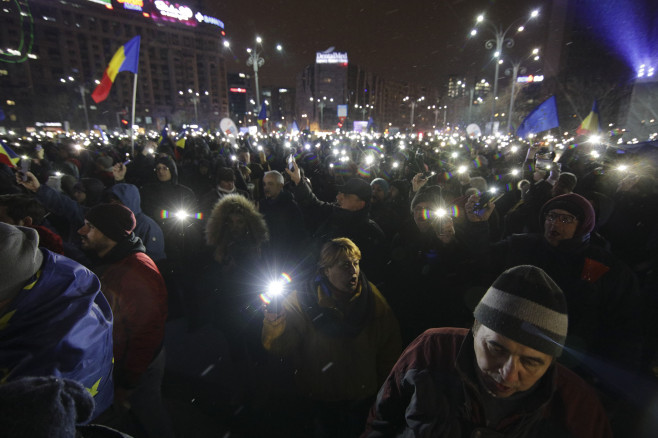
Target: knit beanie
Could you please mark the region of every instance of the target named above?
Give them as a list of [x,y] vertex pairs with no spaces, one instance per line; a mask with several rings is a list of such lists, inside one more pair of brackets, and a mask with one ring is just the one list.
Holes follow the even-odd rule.
[[385,180],[382,178],[375,178],[370,182],[371,187],[378,184],[387,195],[389,192],[389,183]]
[[542,228],[547,213],[555,209],[559,209],[567,211],[578,219],[578,226],[574,234],[574,238],[581,238],[592,231],[595,225],[596,219],[594,208],[588,200],[580,195],[574,193],[570,193],[555,197],[546,202],[542,208],[540,216]]
[[4,301],[15,297],[42,265],[43,256],[39,248],[39,234],[32,228],[15,226],[0,222],[0,264],[3,268],[0,274],[0,301]]
[[441,192],[441,187],[434,185],[432,186],[424,186],[420,188],[414,197],[411,203],[411,211],[413,211],[417,204],[422,202],[426,202],[438,207],[442,203]]
[[47,377],[27,377],[0,385],[0,429],[3,437],[11,438],[16,437],[40,437],[67,438],[76,436],[76,424],[84,423],[90,420],[94,407],[94,401],[91,395],[80,383],[67,379],[51,376]]
[[85,216],[86,220],[103,233],[108,238],[116,242],[122,241],[130,236],[136,225],[136,221],[133,212],[127,207],[123,205],[111,203],[112,204],[99,204],[90,209]]
[[475,308],[474,318],[488,328],[516,342],[546,354],[557,357],[561,354],[567,334],[568,322],[566,299],[561,289],[542,269],[529,265],[521,265],[506,270],[496,279]]

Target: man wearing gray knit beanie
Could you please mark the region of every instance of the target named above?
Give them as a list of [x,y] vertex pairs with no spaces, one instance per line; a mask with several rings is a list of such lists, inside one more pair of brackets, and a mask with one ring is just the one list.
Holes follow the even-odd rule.
[[568,328],[567,307],[563,292],[542,269],[529,265],[520,265],[507,270],[496,279],[475,308],[475,322],[472,330],[457,328],[438,328],[428,330],[409,345],[396,364],[381,389],[371,410],[363,437],[386,436],[471,437],[502,436],[553,437],[571,436],[583,438],[612,437],[612,432],[604,410],[594,390],[582,379],[554,360],[563,350]]

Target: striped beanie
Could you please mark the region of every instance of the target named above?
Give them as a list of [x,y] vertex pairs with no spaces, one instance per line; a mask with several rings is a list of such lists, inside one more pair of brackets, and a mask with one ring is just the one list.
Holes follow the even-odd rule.
[[567,334],[568,321],[566,300],[561,289],[542,269],[529,265],[521,265],[506,270],[495,280],[476,307],[474,313],[474,318],[488,328],[518,343],[549,355],[557,357],[561,354]]

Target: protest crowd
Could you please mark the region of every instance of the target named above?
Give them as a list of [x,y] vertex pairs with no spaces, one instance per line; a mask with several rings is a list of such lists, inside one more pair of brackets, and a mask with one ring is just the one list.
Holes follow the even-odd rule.
[[[4,138],[5,161],[0,167],[0,254],[3,272],[0,291],[0,429],[11,423],[17,436],[70,436],[383,437],[388,436],[451,437],[567,437],[654,436],[658,419],[658,142],[597,144],[582,135],[539,135],[527,140],[505,136],[471,137],[459,131],[397,134],[338,132],[321,135],[308,132],[231,135],[165,127],[162,132],[129,137],[76,134]],[[203,436],[200,422],[213,431]]]

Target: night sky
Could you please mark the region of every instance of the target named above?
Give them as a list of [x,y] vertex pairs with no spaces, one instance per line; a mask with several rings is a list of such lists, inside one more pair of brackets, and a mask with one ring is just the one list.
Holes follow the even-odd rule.
[[[261,0],[205,0],[208,12],[224,21],[232,49],[226,54],[229,72],[248,71],[245,48],[251,46],[256,34],[263,38],[265,64],[258,74],[263,85],[295,86],[295,78],[304,66],[315,62],[315,53],[335,46],[335,51],[348,52],[349,61],[387,78],[425,83],[444,84],[449,74],[490,73],[494,68],[488,68],[491,57],[483,48],[485,38],[481,36],[478,41],[468,40],[468,34],[478,13],[483,12],[504,25],[542,5],[543,1],[497,0],[413,0],[408,1],[378,0],[306,0],[265,1]],[[274,48],[277,43],[284,45],[285,53],[280,56]]]

